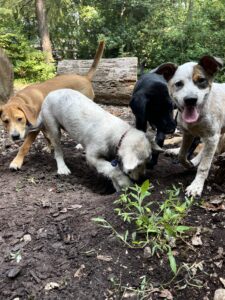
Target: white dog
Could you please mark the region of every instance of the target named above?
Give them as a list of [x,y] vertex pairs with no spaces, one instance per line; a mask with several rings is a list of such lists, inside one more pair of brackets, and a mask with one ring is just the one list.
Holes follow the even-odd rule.
[[122,120],[114,116],[107,112],[87,97],[77,91],[69,89],[61,89],[48,94],[42,106],[34,131],[43,127],[46,131],[54,149],[58,170],[58,174],[69,175],[70,171],[64,162],[62,150],[60,144],[60,127],[69,133],[69,135],[84,146],[86,151],[86,158],[88,163],[96,168],[98,172],[111,179],[116,190],[118,191],[122,188],[129,186],[131,182],[130,178],[134,180],[138,180],[139,176],[144,174],[146,161],[148,160],[153,148],[158,151],[162,150],[156,144],[151,134],[147,134],[132,127]]
[[[170,149],[168,153],[179,154],[179,159],[181,163],[188,167],[193,166],[198,166],[197,174],[193,182],[187,188],[185,193],[189,196],[200,196],[212,162],[218,144],[220,139],[220,134],[225,130],[225,84],[213,83],[213,77],[218,69],[224,65],[221,59],[209,56],[203,56],[198,63],[190,62],[177,66],[171,63],[167,63],[162,65],[157,68],[156,73],[163,74],[168,82],[169,93],[174,100],[179,110],[178,122],[183,132],[183,139],[181,147],[179,151]],[[191,162],[187,160],[187,152],[195,136],[200,137],[204,145],[202,150]]]

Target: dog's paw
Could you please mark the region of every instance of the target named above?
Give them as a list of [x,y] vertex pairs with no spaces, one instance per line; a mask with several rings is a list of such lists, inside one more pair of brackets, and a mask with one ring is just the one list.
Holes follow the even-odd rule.
[[178,156],[180,149],[181,148],[176,148],[172,149],[168,149],[164,151],[164,154],[167,156],[172,156],[170,157]]
[[59,175],[70,175],[71,173],[71,172],[67,166],[66,165],[64,166],[60,166],[62,167],[58,168],[57,173]]
[[191,197],[191,196],[195,198],[197,198],[201,196],[203,188],[203,184],[200,183],[194,180],[186,189],[186,190],[185,194],[189,197]]
[[16,159],[14,159],[10,164],[9,168],[12,170],[20,170],[22,166],[23,162],[23,161]]

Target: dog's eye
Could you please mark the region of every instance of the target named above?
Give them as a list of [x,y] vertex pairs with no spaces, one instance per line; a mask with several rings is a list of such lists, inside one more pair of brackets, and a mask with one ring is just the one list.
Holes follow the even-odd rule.
[[175,84],[176,87],[179,88],[183,87],[184,85],[185,84],[181,81],[177,81]]
[[18,120],[16,121],[21,122],[22,120],[22,118],[20,117],[16,119]]
[[3,124],[8,124],[10,122],[8,121],[10,120],[6,119],[2,121],[5,123]]

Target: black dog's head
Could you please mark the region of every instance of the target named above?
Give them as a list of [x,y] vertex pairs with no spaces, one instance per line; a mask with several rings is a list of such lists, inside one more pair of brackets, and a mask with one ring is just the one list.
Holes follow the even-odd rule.
[[153,73],[149,73],[142,76],[135,86],[131,101],[130,106],[136,118],[136,127],[141,130],[146,131],[147,127],[147,121],[153,127],[157,128],[157,130],[166,134],[173,133],[176,127],[176,122],[173,117],[173,103],[170,97],[168,92],[167,83],[163,77],[157,74]]

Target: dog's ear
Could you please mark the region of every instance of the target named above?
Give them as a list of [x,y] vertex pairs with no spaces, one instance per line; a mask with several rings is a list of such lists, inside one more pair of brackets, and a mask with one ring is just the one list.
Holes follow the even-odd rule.
[[143,131],[146,131],[147,127],[147,100],[145,96],[141,97],[142,96],[133,95],[129,105],[130,105],[131,108],[136,120],[136,128]]
[[151,145],[152,151],[153,152],[163,153],[165,151],[156,143],[155,138],[155,137],[154,133],[149,130],[146,132],[146,136],[149,141]]
[[156,73],[162,75],[163,75],[166,80],[167,81],[168,81],[172,78],[176,71],[178,67],[176,64],[170,63],[165,63],[159,66],[155,69],[154,68],[154,73]]
[[211,76],[214,76],[215,73],[223,67],[223,60],[220,58],[215,57],[207,55],[205,56],[204,56],[200,59],[198,64],[203,67],[203,68],[206,72],[208,74]]
[[123,169],[127,171],[133,170],[138,166],[139,162],[138,158],[136,157],[137,156],[132,154],[134,153],[131,153],[127,155],[123,158]]
[[20,104],[18,107],[19,110],[23,111],[24,114],[27,120],[30,124],[34,125],[36,121],[36,113],[35,111],[31,106],[23,104]]

